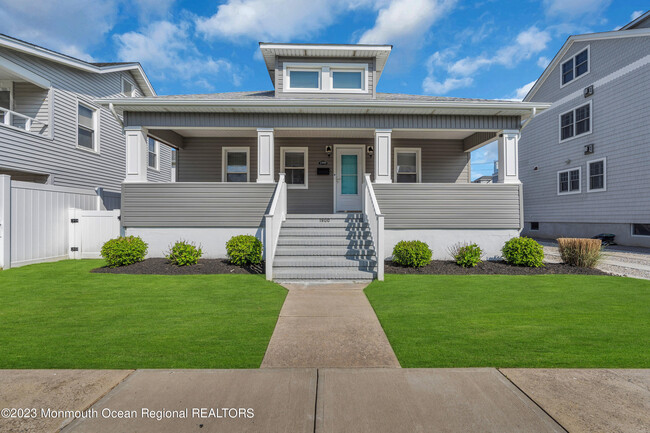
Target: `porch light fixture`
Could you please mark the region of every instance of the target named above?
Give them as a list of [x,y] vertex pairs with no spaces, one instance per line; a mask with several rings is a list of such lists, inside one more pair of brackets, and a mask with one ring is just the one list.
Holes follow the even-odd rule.
[[374,146],[368,146],[367,149],[367,154],[369,158],[372,158],[374,154]]
[[326,152],[328,157],[331,157],[332,151],[332,147],[331,145],[327,145],[325,148],[325,152]]

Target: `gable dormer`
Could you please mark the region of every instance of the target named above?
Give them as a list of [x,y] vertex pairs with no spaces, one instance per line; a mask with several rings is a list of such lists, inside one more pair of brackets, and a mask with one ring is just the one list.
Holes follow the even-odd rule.
[[392,48],[390,45],[364,45],[292,44],[260,43],[260,48],[275,89],[275,96],[279,98],[330,98],[335,97],[374,98],[376,94],[376,85],[380,77]]

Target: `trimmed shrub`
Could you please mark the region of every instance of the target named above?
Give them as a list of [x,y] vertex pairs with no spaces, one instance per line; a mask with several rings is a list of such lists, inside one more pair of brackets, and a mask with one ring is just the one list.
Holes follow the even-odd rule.
[[455,262],[460,266],[465,268],[474,267],[481,262],[481,257],[483,253],[482,249],[476,244],[460,243],[450,248],[450,252]]
[[563,262],[570,265],[574,266],[592,268],[597,264],[601,257],[602,240],[598,239],[566,238],[558,238],[559,251]]
[[226,244],[226,250],[231,263],[237,265],[259,264],[262,260],[262,244],[255,236],[249,235],[239,235],[231,238]]
[[174,264],[178,266],[196,265],[199,259],[202,255],[202,250],[200,244],[198,247],[193,243],[181,240],[171,246],[166,257],[168,259]]
[[525,237],[520,237],[518,238],[513,238],[506,242],[502,250],[503,258],[510,264],[519,266],[534,267],[544,267],[543,261],[544,257],[543,247],[533,239]]
[[148,245],[139,237],[130,236],[126,237],[119,237],[108,241],[102,246],[101,253],[102,256],[106,261],[109,267],[126,266],[138,262],[143,261],[148,251]]
[[431,261],[432,253],[427,244],[420,241],[401,241],[396,244],[393,250],[393,256],[392,261],[399,265],[408,267],[419,268],[428,265]]

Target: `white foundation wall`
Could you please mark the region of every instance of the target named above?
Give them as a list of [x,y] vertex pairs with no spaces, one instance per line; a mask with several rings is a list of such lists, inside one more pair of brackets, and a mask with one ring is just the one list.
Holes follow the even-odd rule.
[[394,246],[401,240],[418,240],[427,243],[433,253],[433,260],[451,260],[449,253],[449,248],[458,243],[476,243],[483,251],[483,260],[496,260],[501,259],[501,249],[506,241],[519,235],[519,230],[515,229],[385,229],[385,239],[384,258],[391,258]]
[[245,228],[189,228],[167,227],[143,228],[141,227],[133,228],[125,227],[125,236],[140,236],[148,245],[148,252],[146,258],[156,258],[165,257],[171,245],[180,240],[189,241],[201,246],[203,253],[202,258],[227,258],[225,243],[234,236],[241,235],[253,235],[263,242],[263,228],[259,227]]

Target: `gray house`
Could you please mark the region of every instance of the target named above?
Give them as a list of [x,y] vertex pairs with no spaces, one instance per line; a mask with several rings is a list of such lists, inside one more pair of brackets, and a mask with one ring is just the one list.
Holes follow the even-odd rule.
[[524,102],[551,101],[553,106],[536,117],[523,129],[520,144],[520,177],[524,185],[525,226],[523,234],[544,238],[565,236],[590,237],[603,233],[616,234],[616,242],[627,245],[650,246],[650,193],[647,187],[650,182],[650,72],[650,11],[617,31],[571,36],[566,42],[526,97]]
[[[391,256],[393,247],[399,240],[421,240],[429,243],[436,258],[446,258],[448,246],[465,241],[478,242],[490,257],[497,257],[505,240],[518,235],[523,224],[522,190],[518,177],[518,141],[521,122],[544,110],[549,104],[380,93],[377,88],[392,47],[384,45],[325,45],[261,43],[260,47],[274,90],[267,91],[133,98],[108,98],[98,101],[125,119],[127,172],[123,188],[122,224],[127,234],[140,235],[149,243],[149,255],[160,257],[171,242],[184,238],[202,244],[207,257],[225,257],[225,242],[234,234],[254,234],[264,241],[267,277],[281,279],[383,278],[383,260]],[[146,164],[148,136],[177,149],[177,183],[151,183]],[[499,183],[475,184],[470,181],[470,152],[498,138],[499,144]]]
[[[99,105],[96,99],[111,97],[151,97],[157,95],[139,63],[89,63],[4,35],[0,35],[0,174],[9,175],[15,180],[49,184],[57,186],[84,188],[102,188],[105,206],[110,209],[119,208],[121,185],[125,175],[125,140],[120,119],[112,114],[109,107]],[[153,141],[148,145],[148,178],[152,181],[171,181],[171,148]]]

